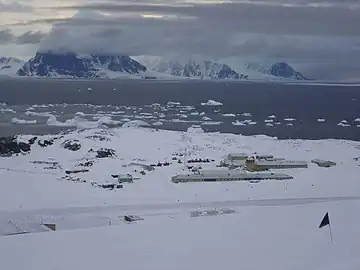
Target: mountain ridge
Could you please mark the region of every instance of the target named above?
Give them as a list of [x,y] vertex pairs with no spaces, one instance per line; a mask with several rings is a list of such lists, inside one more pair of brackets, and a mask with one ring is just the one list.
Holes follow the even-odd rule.
[[226,64],[211,60],[201,59],[191,59],[184,60],[161,57],[138,56],[134,58],[146,66],[151,70],[156,71],[162,73],[166,73],[175,76],[179,77],[194,78],[214,80],[232,79],[235,80],[247,79],[247,75],[238,73],[232,68]]
[[141,72],[145,72],[147,68],[135,60],[128,56],[124,55],[114,56],[116,55],[81,55],[70,52],[64,53],[54,53],[50,51],[48,52],[39,52],[32,58],[28,61],[17,71],[17,75],[22,76],[56,77],[61,76],[76,78],[96,78],[111,77],[107,71],[114,74],[110,74],[115,76],[120,74],[133,75],[140,75]]
[[278,63],[267,65],[265,65],[257,63],[249,63],[245,64],[245,67],[250,70],[255,70],[261,73],[269,75],[280,78],[299,80],[310,80],[304,76],[299,72],[295,70],[292,66],[285,62],[276,62]]
[[267,65],[249,62],[245,64],[241,64],[241,62],[214,61],[199,57],[187,58],[170,58],[158,56],[134,56],[107,54],[80,54],[69,52],[60,52],[45,51],[37,52],[34,57],[27,61],[23,61],[17,58],[11,57],[0,57],[0,75],[28,77],[41,77],[97,79],[135,78],[152,79],[192,79],[215,80],[242,80],[246,79],[255,80],[275,80],[273,79],[308,80],[308,79],[292,68],[289,64],[282,62]]

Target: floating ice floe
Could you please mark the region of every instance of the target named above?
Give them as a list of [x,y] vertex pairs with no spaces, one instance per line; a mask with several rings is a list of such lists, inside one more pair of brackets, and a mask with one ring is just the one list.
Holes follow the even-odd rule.
[[221,106],[224,104],[218,101],[212,100],[208,100],[207,102],[203,103],[200,104],[203,106]]
[[181,105],[181,103],[179,102],[170,101],[166,103],[168,104],[166,105],[171,105],[176,106],[177,105]]
[[344,124],[348,123],[347,120],[342,120],[341,123],[345,123]]
[[271,123],[266,123],[266,126],[271,127],[275,126]]
[[268,116],[268,118],[272,119],[276,118],[276,115],[273,114],[273,115]]
[[99,124],[116,125],[122,124],[121,123],[120,121],[112,120],[111,117],[107,116],[105,116],[101,117],[98,121]]
[[216,121],[210,121],[208,122],[204,122],[200,124],[202,125],[218,125],[222,124],[222,122]]
[[201,112],[200,115],[201,116],[205,116],[207,114],[205,112]]
[[[35,108],[46,108],[51,107],[50,104],[44,105],[46,104],[35,104],[30,107]],[[66,104],[62,104],[64,107],[68,105]]]
[[321,123],[326,122],[326,119],[320,118],[318,120],[317,118],[317,122]]
[[172,119],[171,122],[178,123],[183,123],[187,122],[187,121],[180,119]]
[[151,125],[156,126],[161,126],[164,124],[160,121],[156,121],[158,122],[155,122]]
[[341,122],[338,123],[337,126],[346,127],[350,127],[350,125],[341,121]]
[[264,122],[267,123],[272,123],[274,121],[271,119],[265,119]]
[[26,110],[25,115],[30,116],[45,117],[49,117],[54,114],[51,113],[49,112],[39,112],[27,111]]
[[54,115],[52,115],[48,118],[47,123],[47,125],[51,126],[66,127],[75,127],[79,129],[86,129],[97,128],[102,126],[102,124],[97,121],[89,121],[82,118],[78,116],[75,116],[74,118],[66,120],[65,122],[58,121]]
[[8,108],[4,108],[6,109],[0,109],[0,112],[9,113],[15,113],[17,112],[13,110]]
[[354,122],[360,122],[360,118],[356,118],[355,120],[354,118]]
[[252,114],[247,112],[243,113],[242,112],[241,116],[250,117],[252,116]]
[[25,120],[16,118],[12,118],[11,121],[12,124],[37,124],[37,120]]
[[235,122],[232,122],[232,125],[237,126],[246,126],[247,125],[244,121],[240,121],[236,120]]
[[203,119],[202,120],[206,121],[213,120],[211,118],[205,116],[201,118]]
[[287,123],[286,126],[293,126],[293,124],[291,123]]
[[289,122],[297,120],[294,118],[285,118],[284,121],[289,121]]
[[134,120],[127,122],[122,125],[123,128],[136,128],[145,126],[149,126],[150,125],[146,122],[141,120]]
[[190,115],[194,116],[199,115],[199,112],[191,112]]
[[236,117],[236,115],[232,113],[224,113],[226,114],[222,114],[222,116],[227,117]]

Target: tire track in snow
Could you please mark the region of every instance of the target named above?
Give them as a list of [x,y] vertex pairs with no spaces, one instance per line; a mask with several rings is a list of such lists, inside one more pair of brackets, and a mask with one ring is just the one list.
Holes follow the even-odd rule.
[[297,198],[262,199],[258,200],[242,200],[220,201],[196,202],[162,203],[164,204],[134,204],[128,205],[90,206],[55,208],[50,208],[26,210],[6,211],[0,211],[0,216],[9,218],[22,216],[43,215],[59,216],[66,215],[77,214],[100,213],[116,211],[120,213],[129,212],[155,211],[168,210],[183,210],[196,209],[202,207],[214,208],[227,207],[235,207],[258,206],[262,207],[271,206],[276,206],[280,207],[284,206],[303,205],[309,204],[342,201],[360,200],[360,196],[350,196],[346,197],[319,197]]

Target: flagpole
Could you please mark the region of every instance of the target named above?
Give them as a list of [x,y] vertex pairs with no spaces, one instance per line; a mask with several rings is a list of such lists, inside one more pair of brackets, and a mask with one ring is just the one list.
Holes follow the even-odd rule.
[[329,229],[331,242],[333,245],[333,239],[331,226],[329,221]]

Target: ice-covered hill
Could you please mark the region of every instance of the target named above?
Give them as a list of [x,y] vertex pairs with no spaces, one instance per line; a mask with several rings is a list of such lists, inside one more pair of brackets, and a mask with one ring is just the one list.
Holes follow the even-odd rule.
[[201,59],[173,59],[165,57],[143,56],[136,56],[138,57],[133,57],[143,64],[150,70],[168,74],[180,77],[193,78],[216,80],[229,79],[239,80],[243,79],[247,79],[247,75],[237,72],[228,65],[214,61]]
[[39,52],[21,67],[16,73],[20,76],[54,77],[85,78],[112,78],[138,76],[146,76],[147,68],[128,56],[123,55],[119,56],[111,55],[81,55],[73,53],[65,53]]
[[276,77],[281,78],[299,80],[308,80],[301,73],[297,71],[288,64],[284,62],[278,62],[278,63],[267,65],[256,63],[249,63],[245,64],[246,68],[250,70],[258,71],[258,72]]
[[11,57],[0,57],[0,75],[13,76],[15,76],[18,70],[24,65],[25,61],[21,60],[17,58]]
[[[59,135],[29,136],[20,136],[17,140],[25,143],[32,142],[31,151],[9,157],[0,157],[0,232],[21,234],[14,236],[0,236],[0,255],[2,267],[9,269],[43,270],[61,266],[61,269],[114,269],[119,267],[119,257],[122,265],[141,270],[150,269],[202,269],[213,270],[221,268],[232,269],[266,269],[270,265],[278,270],[331,269],[353,270],[360,268],[359,251],[360,220],[358,216],[360,187],[358,179],[359,172],[359,142],[339,140],[280,140],[264,136],[247,136],[215,133],[204,133],[195,129],[183,132],[136,128],[96,129],[70,131]],[[214,167],[228,152],[266,153],[290,159],[309,161],[314,158],[331,159],[337,163],[336,167],[322,168],[310,163],[307,169],[287,169],[286,173],[295,178],[287,181],[233,182],[215,182],[174,184],[170,179],[175,174],[189,171],[182,162],[192,159],[207,158],[216,160],[203,167]],[[135,177],[133,183],[124,183],[121,189],[100,188],[97,184],[116,180],[112,175],[130,173]],[[325,212],[329,212],[334,244],[331,243],[328,226],[318,229]],[[124,221],[125,214],[139,216],[143,219],[134,222]],[[56,224],[56,232],[45,228],[47,223]],[[153,170],[141,164],[157,164]]]

